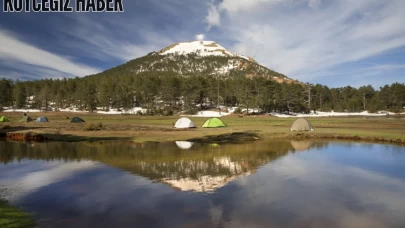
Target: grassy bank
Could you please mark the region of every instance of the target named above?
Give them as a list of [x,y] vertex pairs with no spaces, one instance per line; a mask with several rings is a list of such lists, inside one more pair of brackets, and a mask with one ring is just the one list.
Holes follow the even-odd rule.
[[[221,118],[229,126],[225,128],[211,129],[200,128],[185,130],[173,129],[173,125],[179,117],[160,117],[125,115],[107,115],[63,113],[32,113],[32,117],[44,115],[48,117],[50,123],[21,123],[17,122],[21,117],[22,113],[3,113],[10,118],[10,122],[0,124],[0,128],[7,125],[6,129],[0,130],[0,132],[33,132],[43,134],[50,139],[61,141],[78,141],[108,139],[129,139],[137,142],[152,141],[169,141],[180,140],[203,141],[215,141],[215,138],[229,138],[241,136],[243,137],[264,138],[311,139],[332,139],[359,140],[383,142],[405,143],[405,120],[400,118],[356,117],[333,117],[307,118],[313,125],[316,131],[302,133],[290,132],[289,129],[295,118],[286,118],[251,116],[241,118],[236,116],[225,117]],[[69,122],[73,116],[80,116],[87,122],[83,124],[74,124]],[[89,131],[87,124],[96,124],[102,122],[102,130]],[[191,118],[197,126],[201,126],[207,118]]]
[[0,227],[3,228],[30,228],[35,226],[35,222],[34,221],[29,214],[26,213],[17,208],[10,205],[7,201],[1,200],[0,201]]

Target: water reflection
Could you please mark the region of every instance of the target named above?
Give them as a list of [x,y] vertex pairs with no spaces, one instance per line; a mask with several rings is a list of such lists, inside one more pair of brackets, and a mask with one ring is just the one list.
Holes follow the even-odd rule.
[[[23,161],[18,164],[14,164],[10,167],[1,167],[0,170],[1,174],[0,177],[2,181],[1,182],[0,190],[3,190],[2,195],[9,200],[12,201],[19,199],[39,189],[64,180],[71,177],[80,172],[93,169],[98,167],[97,163],[91,161],[73,162],[69,163],[51,162],[45,164],[37,161]],[[19,168],[23,165],[23,169]]]
[[290,142],[292,146],[295,150],[296,151],[303,151],[307,150],[312,146],[313,142],[311,141],[296,141],[294,140]]
[[33,147],[22,143],[14,143],[0,142],[6,149],[0,156],[0,161],[6,164],[14,159],[21,160],[26,158],[30,159],[52,161],[58,160],[71,161],[89,160],[99,162],[131,172],[157,182],[163,182],[178,190],[184,191],[211,192],[238,178],[254,173],[257,168],[264,165],[273,160],[285,155],[290,151],[296,151],[290,142],[277,141],[275,142],[261,142],[239,145],[226,145],[210,144],[206,145],[194,144],[190,142],[158,143],[137,144],[129,142],[63,143],[47,143],[37,144]]
[[183,141],[177,141],[175,142],[177,146],[181,149],[187,150],[191,148],[192,147],[194,143],[193,142]]
[[208,146],[195,144],[188,150],[179,149],[176,143],[137,144],[129,143],[79,143],[71,144],[57,143],[37,144],[33,147],[25,144],[0,142],[0,160],[6,165],[0,165],[0,185],[7,187],[14,186],[19,193],[13,202],[36,214],[41,223],[54,227],[279,227],[402,227],[405,222],[405,152],[403,147],[376,144],[280,142],[261,142],[239,145],[224,145]]

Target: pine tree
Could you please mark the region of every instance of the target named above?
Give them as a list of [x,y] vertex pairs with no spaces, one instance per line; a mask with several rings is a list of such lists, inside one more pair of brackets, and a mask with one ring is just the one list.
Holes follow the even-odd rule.
[[24,108],[26,104],[27,96],[25,88],[24,83],[23,83],[18,80],[15,83],[13,90],[13,98],[15,102],[15,107],[18,108]]

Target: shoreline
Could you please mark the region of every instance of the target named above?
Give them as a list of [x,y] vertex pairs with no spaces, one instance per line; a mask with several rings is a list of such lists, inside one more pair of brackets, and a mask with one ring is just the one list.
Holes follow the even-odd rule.
[[[16,139],[20,141],[42,141],[42,140],[71,142],[86,141],[117,140],[130,140],[136,142],[147,142],[188,141],[206,143],[214,142],[225,143],[234,143],[264,139],[319,140],[362,141],[367,142],[405,144],[405,121],[401,118],[340,117],[325,117],[307,118],[316,130],[312,132],[290,132],[289,129],[295,118],[282,118],[267,116],[246,116],[242,118],[238,116],[229,116],[220,118],[226,123],[227,127],[214,129],[206,128],[201,128],[206,119],[201,117],[189,118],[199,127],[194,129],[179,130],[173,128],[174,123],[180,116],[165,117],[161,116],[110,115],[104,116],[97,114],[74,114],[66,115],[66,113],[41,113],[36,115],[46,115],[50,122],[46,123],[29,122],[29,123],[17,122],[22,117],[21,113],[6,113],[11,122],[0,123],[0,138]],[[72,116],[81,116],[87,123],[69,123]],[[102,123],[102,128],[88,131],[88,125]]]
[[[263,140],[278,139],[278,140],[319,141],[329,140],[344,142],[376,143],[387,143],[405,146],[405,139],[394,139],[379,137],[365,137],[353,135],[335,135],[304,133],[298,133],[290,135],[283,134],[265,135],[263,136],[258,134],[242,132],[235,132],[230,134],[218,135],[212,135],[199,138],[195,138],[174,140],[175,141],[185,141],[199,143],[238,143],[249,142],[259,140]],[[25,138],[25,132],[18,136],[4,138],[0,136],[0,140],[4,140],[14,142],[94,142],[92,141],[127,140],[134,141],[133,139],[122,137],[93,137],[73,136],[74,138],[70,135],[61,135],[57,138],[47,138],[46,134],[40,134],[28,132],[30,134],[35,135],[35,138]],[[136,142],[170,142],[173,140],[136,140]]]
[[140,143],[147,142],[159,142],[182,141],[186,141],[198,143],[216,143],[220,144],[225,143],[238,143],[249,142],[259,140],[268,140],[272,139],[285,140],[293,140],[304,141],[309,140],[313,141],[322,140],[329,140],[345,142],[383,143],[387,143],[399,145],[405,145],[405,138],[388,138],[381,136],[367,136],[344,134],[327,134],[312,132],[301,132],[279,133],[272,133],[262,134],[254,132],[233,132],[224,134],[212,135],[208,135],[201,137],[169,139],[160,139],[156,137],[149,138],[146,134],[146,138],[130,137],[125,137],[91,136],[62,134],[56,135],[47,133],[25,132],[20,133],[6,133],[6,137],[0,133],[0,140],[14,141],[19,142],[87,142],[98,141],[121,140],[128,140]]

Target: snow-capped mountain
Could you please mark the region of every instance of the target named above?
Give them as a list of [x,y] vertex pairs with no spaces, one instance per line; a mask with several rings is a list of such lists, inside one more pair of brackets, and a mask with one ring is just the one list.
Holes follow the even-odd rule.
[[293,80],[282,74],[269,69],[259,64],[252,58],[235,53],[230,51],[213,41],[193,41],[187,42],[176,43],[160,50],[152,52],[147,55],[130,61],[124,64],[111,69],[97,75],[105,75],[109,76],[118,75],[149,74],[153,75],[166,74],[177,74],[183,76],[212,76],[231,77],[243,75],[248,78],[255,77],[262,77],[280,82],[293,83],[297,80]]
[[237,54],[229,51],[220,45],[213,41],[193,41],[191,42],[186,42],[178,43],[168,46],[170,47],[165,48],[158,52],[160,55],[175,54],[185,55],[195,53],[201,56],[216,56],[239,57],[251,61],[255,62],[252,58]]

